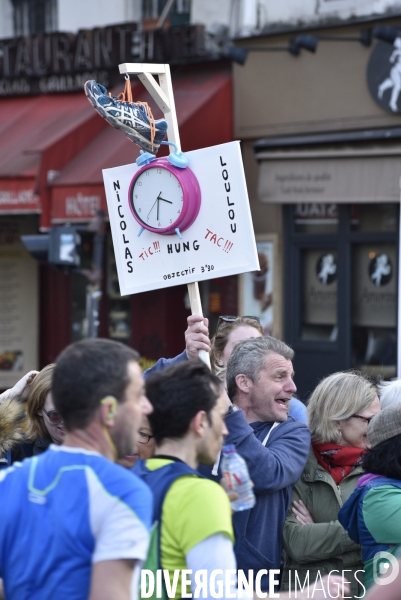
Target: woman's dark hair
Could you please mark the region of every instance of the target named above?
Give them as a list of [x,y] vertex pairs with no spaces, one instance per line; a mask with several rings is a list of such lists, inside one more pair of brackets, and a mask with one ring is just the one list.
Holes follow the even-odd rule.
[[382,475],[389,478],[392,478],[401,480],[401,434],[400,434],[382,442],[373,448],[369,449],[363,459],[363,467],[367,473]]
[[175,366],[169,367],[160,372],[156,372],[148,377],[146,381],[146,394],[154,410],[148,417],[156,443],[160,444],[162,440],[168,438],[179,439],[185,436],[189,428],[191,420],[198,412],[204,410],[207,414],[210,422],[210,414],[223,390],[221,381],[201,360],[187,362],[182,362]]
[[52,381],[52,394],[56,410],[60,413],[67,430],[78,429],[83,429],[88,425],[99,406],[102,399],[107,396],[114,396],[118,402],[125,402],[125,392],[130,380],[127,368],[129,362],[139,360],[139,354],[134,350],[116,341],[105,339],[86,339],[70,345],[61,353],[57,359]]

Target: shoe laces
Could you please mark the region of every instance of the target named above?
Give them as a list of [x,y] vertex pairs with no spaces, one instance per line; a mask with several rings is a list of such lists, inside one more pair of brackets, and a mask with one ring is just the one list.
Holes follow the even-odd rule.
[[[150,134],[152,150],[153,152],[153,144],[156,133],[156,129],[155,120],[152,113],[151,109],[148,103],[139,101],[135,102],[133,100],[132,92],[131,83],[129,75],[126,75],[125,80],[125,84],[124,91],[117,95],[117,99],[124,104],[133,105],[138,107],[145,112],[147,117],[149,121],[150,129]],[[109,94],[110,97],[113,98],[110,93]]]

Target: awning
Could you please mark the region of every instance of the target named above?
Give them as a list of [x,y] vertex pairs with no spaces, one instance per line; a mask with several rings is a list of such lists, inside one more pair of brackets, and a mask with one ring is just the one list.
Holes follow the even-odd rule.
[[400,201],[401,156],[400,128],[377,130],[359,132],[344,132],[345,139],[336,131],[336,139],[332,139],[333,134],[319,134],[308,136],[296,136],[261,140],[254,145],[256,157],[260,164],[259,170],[258,193],[259,200],[264,203],[286,204],[313,203],[339,204],[344,203],[395,203]]
[[106,126],[100,120],[95,118],[94,112],[83,93],[82,94],[44,95],[39,97],[4,99],[0,99],[0,214],[8,214],[18,212],[43,212],[42,218],[44,222],[48,221],[47,207],[48,203],[48,180],[59,171],[87,144],[89,139],[101,131]]
[[[55,223],[69,221],[83,221],[93,217],[98,207],[106,210],[106,202],[103,184],[102,169],[114,167],[134,162],[139,154],[139,147],[128,140],[122,133],[107,125],[105,129],[95,137],[91,143],[74,158],[51,183],[51,221]],[[182,148],[186,151],[227,142],[232,140],[233,121],[232,102],[232,84],[230,72],[213,72],[207,71],[173,78],[173,88]],[[142,85],[138,83],[133,89],[134,99],[149,102],[155,117],[159,119],[162,115]],[[167,155],[167,149],[161,147],[158,156]],[[105,121],[94,112],[99,121]]]

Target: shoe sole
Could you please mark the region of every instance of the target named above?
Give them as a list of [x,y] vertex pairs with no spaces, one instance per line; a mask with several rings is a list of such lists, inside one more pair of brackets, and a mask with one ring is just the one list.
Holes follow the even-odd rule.
[[135,143],[147,151],[156,154],[160,146],[160,144],[153,142],[153,149],[151,144],[147,138],[142,136],[137,132],[135,136],[133,133],[127,133],[124,128],[119,121],[112,122],[112,118],[102,109],[99,106],[96,102],[91,91],[87,89],[86,83],[85,82],[84,87],[85,94],[88,100],[101,117],[103,117],[109,125],[121,131],[131,142]]

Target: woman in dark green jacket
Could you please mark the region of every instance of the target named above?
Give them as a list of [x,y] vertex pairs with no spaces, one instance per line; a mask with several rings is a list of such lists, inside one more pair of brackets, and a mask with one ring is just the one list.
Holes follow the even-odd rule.
[[340,572],[345,571],[344,576],[351,584],[351,597],[360,597],[364,594],[363,581],[363,564],[359,545],[355,544],[338,521],[339,509],[352,493],[363,471],[361,465],[363,452],[369,445],[366,435],[369,421],[380,409],[376,388],[360,373],[340,373],[328,376],[317,386],[309,400],[307,411],[312,443],[307,463],[300,479],[294,486],[290,507],[284,526],[283,535],[286,556],[281,589],[300,590],[308,576],[312,586],[316,581],[319,588],[319,577],[334,571]]

